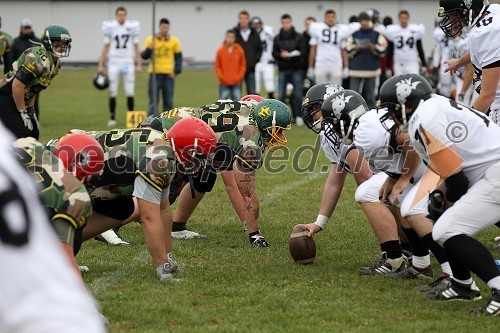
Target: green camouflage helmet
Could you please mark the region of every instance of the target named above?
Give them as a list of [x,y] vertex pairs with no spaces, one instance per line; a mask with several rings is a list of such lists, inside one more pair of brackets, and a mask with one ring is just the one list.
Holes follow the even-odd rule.
[[41,40],[43,45],[45,49],[56,57],[68,57],[70,52],[72,39],[68,30],[62,26],[58,25],[50,25],[44,29],[41,36]]
[[256,105],[253,111],[253,116],[257,126],[259,129],[264,142],[268,148],[272,151],[282,147],[288,142],[283,132],[285,130],[290,130],[292,118],[291,112],[287,105],[278,100],[272,99],[265,99]]

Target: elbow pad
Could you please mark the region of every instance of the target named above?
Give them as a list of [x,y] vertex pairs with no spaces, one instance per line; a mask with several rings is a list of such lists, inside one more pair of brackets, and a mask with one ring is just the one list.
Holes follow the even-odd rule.
[[467,178],[462,170],[458,173],[451,176],[445,179],[445,184],[447,188],[445,196],[447,200],[453,203],[457,201],[468,191],[469,185],[469,179]]

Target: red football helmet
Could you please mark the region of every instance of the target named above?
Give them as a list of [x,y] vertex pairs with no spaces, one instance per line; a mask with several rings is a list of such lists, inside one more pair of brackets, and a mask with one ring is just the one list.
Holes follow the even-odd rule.
[[264,100],[265,98],[261,96],[253,94],[249,94],[251,95],[246,95],[241,98],[240,97],[240,101],[253,101],[258,103]]
[[61,160],[68,171],[73,173],[79,180],[88,181],[102,170],[104,166],[104,152],[98,141],[89,135],[81,133],[76,133],[74,134],[69,134],[60,139],[54,153]]
[[200,119],[196,118],[186,118],[178,121],[168,131],[166,135],[175,153],[177,161],[184,164],[189,164],[199,162],[203,163],[215,149],[217,141],[215,133],[209,125]]

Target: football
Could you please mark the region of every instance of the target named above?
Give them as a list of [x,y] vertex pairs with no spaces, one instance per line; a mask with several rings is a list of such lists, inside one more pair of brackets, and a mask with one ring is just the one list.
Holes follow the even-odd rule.
[[295,262],[306,265],[307,264],[313,264],[316,254],[316,244],[313,238],[307,236],[308,230],[300,225],[296,225],[293,229],[289,241],[289,250],[291,255]]

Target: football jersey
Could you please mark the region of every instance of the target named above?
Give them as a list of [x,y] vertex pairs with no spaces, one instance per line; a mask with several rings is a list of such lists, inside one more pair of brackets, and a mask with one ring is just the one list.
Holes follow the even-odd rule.
[[[5,32],[1,31],[0,32],[0,56],[2,56],[9,51],[13,41],[13,39],[11,35]],[[18,59],[13,59],[16,60]]]
[[405,28],[394,24],[386,27],[385,35],[389,41],[393,42],[394,46],[394,61],[399,63],[412,62],[418,62],[419,58],[417,48],[417,41],[420,40],[425,33],[425,26],[422,24],[410,24]]
[[16,140],[14,144],[16,154],[19,160],[32,175],[39,188],[41,200],[44,207],[49,208],[53,213],[51,217],[52,220],[63,219],[67,221],[76,229],[85,225],[92,212],[92,207],[89,195],[84,185],[72,174],[66,170],[61,160],[50,152],[47,148],[33,138],[29,137]]
[[343,42],[353,33],[358,30],[360,26],[359,23],[352,23],[347,25],[341,24],[336,24],[330,28],[325,22],[313,22],[310,26],[309,31],[311,38],[309,44],[317,46],[315,64],[316,67],[323,67],[332,65],[337,66],[343,66],[342,52]]
[[[457,37],[450,39],[449,57],[452,58],[458,58],[462,57],[465,53],[469,51],[468,34],[463,34],[459,37]],[[466,68],[462,67],[458,69],[458,74],[461,78]]]
[[452,41],[449,37],[445,35],[443,31],[440,27],[436,27],[433,32],[433,36],[434,40],[436,46],[439,51],[434,54],[433,64],[435,68],[436,67],[444,66],[443,62],[451,58],[451,53]]
[[60,249],[60,244],[46,218],[45,212],[40,203],[37,190],[29,175],[17,161],[11,144],[14,139],[8,134],[6,129],[0,125],[0,150],[2,154],[0,161],[0,313],[0,331],[12,333],[45,332],[90,333],[104,332],[104,328],[100,320],[94,304],[76,272]]
[[104,37],[104,44],[109,44],[109,50],[108,57],[110,60],[115,59],[124,59],[133,60],[135,56],[134,45],[139,43],[139,35],[140,25],[138,21],[128,20],[121,26],[116,20],[103,21],[102,30]]
[[[500,33],[500,4],[493,4],[489,6],[486,16],[470,29],[468,36],[471,61],[474,67],[477,79],[480,79],[482,74],[482,69],[489,65],[500,61],[500,41],[498,37]],[[492,110],[500,110],[500,84],[496,91],[496,96],[491,106]]]
[[[349,151],[350,146],[345,144],[341,143],[341,139],[335,134],[332,135],[337,136],[338,144],[333,143],[324,135],[324,131],[319,132],[319,138],[321,147],[325,155],[330,162],[339,165],[343,170],[347,172],[351,172],[350,168],[346,161],[347,152]],[[330,123],[325,126],[332,126]]]
[[263,26],[263,28],[260,33],[260,38],[262,45],[262,54],[259,62],[264,64],[268,64],[269,62],[274,60],[272,53],[273,48],[274,38],[276,34],[274,30],[271,26]]
[[[409,124],[409,132],[412,144],[425,162],[429,165],[430,161],[429,156],[439,152],[444,149],[452,146],[461,164],[454,165],[451,158],[446,161],[448,168],[457,169],[461,166],[465,174],[469,178],[471,186],[481,178],[491,164],[500,161],[500,128],[482,113],[468,108],[442,96],[435,95],[420,104],[410,119]],[[432,170],[438,174],[438,170]],[[430,164],[431,170],[434,167]]]
[[140,128],[149,127],[165,133],[179,120],[184,118],[193,117],[199,118],[206,122],[214,131],[216,135],[218,144],[226,144],[234,151],[236,155],[240,155],[243,150],[250,149],[256,152],[258,159],[262,159],[265,148],[259,129],[257,127],[253,118],[253,110],[257,103],[249,101],[218,100],[217,102],[197,108],[187,107],[181,107],[150,116],[139,125]]

